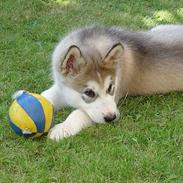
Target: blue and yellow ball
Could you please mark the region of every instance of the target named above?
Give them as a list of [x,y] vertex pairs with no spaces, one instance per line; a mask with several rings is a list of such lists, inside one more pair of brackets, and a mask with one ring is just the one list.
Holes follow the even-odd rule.
[[35,94],[24,91],[21,95],[16,98],[11,105],[9,111],[9,122],[10,126],[14,132],[18,135],[20,135],[26,137],[38,137],[44,134],[46,134],[53,125],[54,118],[53,120],[54,114],[53,107],[52,105],[45,97],[38,94]]

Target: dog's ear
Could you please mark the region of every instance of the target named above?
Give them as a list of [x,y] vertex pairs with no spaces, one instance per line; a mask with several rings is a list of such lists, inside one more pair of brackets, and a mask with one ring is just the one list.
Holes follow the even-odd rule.
[[61,65],[61,71],[63,75],[68,75],[68,74],[73,76],[78,74],[79,73],[81,69],[86,63],[82,55],[80,49],[76,46],[74,45],[70,47],[67,52],[63,61]]
[[124,52],[124,48],[122,44],[120,43],[118,43],[114,45],[113,46],[108,52],[104,58],[102,64],[104,68],[115,68],[117,64],[122,57]]

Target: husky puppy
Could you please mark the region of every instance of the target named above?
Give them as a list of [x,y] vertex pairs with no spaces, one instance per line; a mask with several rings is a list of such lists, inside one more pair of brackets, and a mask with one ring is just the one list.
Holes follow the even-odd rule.
[[55,110],[68,106],[76,108],[63,123],[58,124],[52,128],[49,134],[49,138],[57,140],[77,134],[80,130],[89,126],[95,123],[109,123],[118,119],[120,114],[117,108],[117,104],[123,96],[132,95],[145,95],[183,90],[183,25],[160,25],[148,31],[142,32],[134,32],[118,28],[90,27],[77,30],[71,33],[59,42],[53,53],[52,60],[52,70],[54,82],[53,86],[42,93],[54,106]]

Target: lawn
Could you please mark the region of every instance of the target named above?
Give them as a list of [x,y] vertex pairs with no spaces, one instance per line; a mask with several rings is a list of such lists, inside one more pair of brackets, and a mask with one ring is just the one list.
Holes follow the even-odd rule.
[[[0,7],[0,124],[0,183],[7,183],[11,182],[22,183],[28,182],[33,183],[65,183],[69,182],[90,183],[153,183],[157,182],[174,183],[183,183],[183,93],[174,93],[163,96],[162,95],[143,97],[127,97],[119,106],[122,115],[119,121],[113,125],[97,125],[82,131],[79,135],[66,139],[57,143],[50,141],[46,137],[34,140],[21,138],[17,136],[11,131],[7,122],[7,115],[9,106],[11,102],[11,96],[16,90],[21,89],[39,93],[49,87],[52,83],[50,72],[50,58],[55,45],[61,37],[68,32],[78,27],[94,24],[111,26],[113,25],[129,27],[131,29],[140,30],[149,28],[157,24],[168,23],[183,23],[183,0],[119,0],[13,0],[0,0]],[[66,118],[71,109],[66,109],[56,114],[55,123]]]

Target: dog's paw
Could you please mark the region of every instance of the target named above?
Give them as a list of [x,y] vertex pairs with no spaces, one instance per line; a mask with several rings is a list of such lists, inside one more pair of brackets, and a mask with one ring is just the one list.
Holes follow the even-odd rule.
[[72,136],[71,130],[67,127],[66,126],[65,124],[61,123],[56,125],[49,131],[48,136],[48,138],[53,140],[58,141],[62,139],[67,137]]

